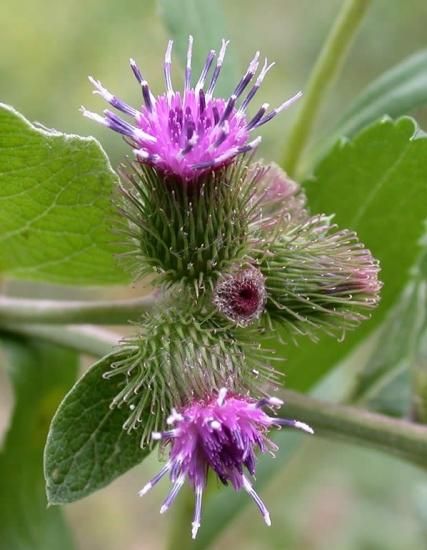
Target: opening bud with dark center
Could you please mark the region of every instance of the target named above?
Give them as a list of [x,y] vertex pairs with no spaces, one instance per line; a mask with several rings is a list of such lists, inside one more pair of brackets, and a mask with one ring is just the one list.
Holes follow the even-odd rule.
[[213,302],[217,309],[228,319],[240,326],[246,326],[259,318],[264,310],[267,296],[265,286],[265,279],[261,272],[255,267],[250,267],[241,269],[223,276],[218,282],[214,290]]

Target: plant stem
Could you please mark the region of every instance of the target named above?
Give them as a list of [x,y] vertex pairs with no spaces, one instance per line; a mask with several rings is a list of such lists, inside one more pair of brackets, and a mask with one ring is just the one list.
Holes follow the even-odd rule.
[[423,468],[427,468],[427,426],[403,420],[396,419],[355,407],[330,403],[290,391],[284,391],[282,395],[285,402],[284,412],[286,416],[293,416],[306,422],[314,428],[316,434],[324,437],[338,439],[380,450],[404,459]]
[[320,53],[309,80],[297,116],[290,134],[282,164],[289,175],[294,176],[297,171],[301,155],[308,140],[323,99],[327,90],[337,73],[339,68],[345,57],[352,40],[369,5],[372,0],[347,0],[343,5],[341,10]]
[[65,301],[24,299],[5,296],[0,296],[0,323],[11,323],[66,324],[89,323],[114,325],[115,324],[125,324],[129,321],[134,321],[139,319],[143,313],[152,310],[154,306],[158,305],[161,299],[156,293],[141,298],[110,301],[106,300],[96,301]]
[[81,353],[85,353],[92,356],[101,357],[110,353],[112,349],[120,340],[121,335],[91,325],[78,327],[68,326],[59,327],[47,325],[27,324],[10,324],[1,324],[0,331],[36,338],[52,343],[62,345]]

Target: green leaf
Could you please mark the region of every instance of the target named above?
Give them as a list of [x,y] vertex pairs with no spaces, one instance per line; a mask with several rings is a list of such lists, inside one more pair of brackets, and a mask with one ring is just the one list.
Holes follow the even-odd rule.
[[90,494],[106,485],[138,463],[149,453],[149,449],[140,447],[140,433],[134,430],[130,435],[121,428],[128,416],[128,412],[125,408],[119,409],[111,409],[110,404],[118,391],[117,383],[102,378],[103,373],[108,369],[112,361],[117,360],[117,352],[113,352],[94,364],[76,384],[67,395],[59,407],[52,421],[45,450],[45,474],[49,504],[62,504],[72,502]]
[[290,343],[286,346],[277,346],[279,353],[288,360],[282,365],[287,375],[286,383],[289,387],[305,389],[311,386],[339,361],[343,359],[360,341],[380,324],[401,293],[407,280],[409,270],[417,258],[419,251],[418,241],[425,231],[424,221],[427,216],[427,140],[424,134],[418,130],[414,121],[409,118],[402,118],[396,121],[382,120],[361,133],[352,142],[338,143],[318,167],[313,180],[307,183],[307,192],[311,209],[315,213],[336,213],[335,221],[340,227],[353,229],[381,263],[381,278],[384,283],[380,306],[372,313],[372,318],[347,335],[342,343],[325,336],[318,344],[306,341],[298,347]]
[[384,73],[367,87],[355,100],[339,122],[337,128],[321,147],[321,150],[326,152],[337,139],[342,136],[351,137],[363,128],[385,115],[392,117],[397,117],[407,114],[412,110],[423,105],[427,104],[427,49],[412,55],[394,67]]
[[59,509],[47,508],[43,472],[43,449],[50,420],[61,398],[73,383],[77,370],[78,363],[76,353],[48,344],[31,341],[2,340],[10,359],[10,373],[15,393],[15,406],[11,425],[0,458],[0,547],[9,550],[71,550],[73,546],[71,538]]
[[427,325],[427,284],[423,281],[412,281],[397,304],[391,311],[386,320],[380,328],[376,343],[364,367],[359,371],[350,399],[362,403],[369,408],[391,415],[400,416],[406,416],[410,412],[411,402],[411,385],[410,375],[417,352],[420,335]]
[[390,415],[406,417],[410,415],[419,421],[427,423],[427,259],[427,249],[424,244],[421,254],[412,273],[411,279],[399,300],[390,312],[375,337],[376,344],[362,369],[358,373],[348,398],[372,409]]
[[[214,49],[218,52],[221,45],[221,40],[227,38],[225,18],[220,2],[216,0],[168,0],[159,0],[161,14],[171,38],[173,38],[177,54],[184,68],[186,64],[188,38],[189,34],[194,37],[194,43],[192,60],[193,72],[193,82],[197,79],[204,64],[206,56],[210,50]],[[229,48],[215,89],[218,96],[229,96],[240,78],[231,48]]]
[[45,130],[34,126],[11,107],[0,103],[0,273],[17,278],[42,280],[56,283],[73,284],[111,284],[123,282],[129,279],[118,266],[114,257],[113,235],[111,229],[112,210],[111,195],[117,184],[117,177],[112,170],[105,153],[95,139],[63,134],[54,130]]

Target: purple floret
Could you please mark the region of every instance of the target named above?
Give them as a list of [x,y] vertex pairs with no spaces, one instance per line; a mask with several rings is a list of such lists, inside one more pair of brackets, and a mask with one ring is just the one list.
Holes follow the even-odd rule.
[[89,77],[97,92],[114,108],[133,119],[132,125],[111,111],[105,110],[102,116],[82,108],[83,114],[125,136],[131,145],[136,158],[139,162],[153,166],[161,172],[178,177],[185,181],[193,181],[206,172],[227,165],[235,156],[255,149],[262,139],[259,137],[252,139],[251,132],[267,122],[301,96],[300,92],[275,109],[268,111],[269,104],[262,105],[252,118],[248,118],[246,110],[271,66],[266,60],[256,79],[250,87],[259,67],[259,51],[254,57],[245,73],[228,99],[214,97],[215,86],[221,71],[228,42],[223,40],[218,57],[213,49],[208,55],[200,76],[193,89],[191,81],[191,64],[193,39],[190,35],[189,40],[183,92],[175,91],[172,86],[171,65],[172,41],[168,43],[164,64],[164,73],[167,93],[156,97],[152,93],[137,64],[131,59],[131,68],[141,87],[143,103],[138,111],[113,95],[98,81]]
[[194,539],[200,526],[202,498],[209,470],[213,470],[223,484],[232,484],[235,490],[244,489],[253,499],[260,511],[267,525],[271,524],[268,510],[245,473],[245,469],[251,476],[255,476],[256,462],[255,449],[263,453],[277,451],[277,447],[266,435],[271,426],[286,426],[303,430],[312,434],[313,430],[305,423],[293,420],[271,417],[264,412],[263,407],[279,407],[284,403],[273,396],[258,401],[245,397],[227,392],[226,388],[222,388],[217,395],[191,403],[179,411],[173,410],[167,421],[171,427],[168,431],[152,433],[153,438],[161,440],[166,445],[170,445],[170,458],[162,470],[138,493],[143,497],[166,473],[170,475],[172,487],[160,510],[161,514],[169,509],[187,478],[195,491],[195,508],[192,526],[192,535]]

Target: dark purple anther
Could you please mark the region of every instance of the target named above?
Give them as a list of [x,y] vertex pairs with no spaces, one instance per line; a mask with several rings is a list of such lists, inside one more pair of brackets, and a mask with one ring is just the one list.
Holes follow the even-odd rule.
[[227,103],[224,111],[220,119],[219,124],[221,124],[230,117],[235,105],[237,97],[233,94],[229,99]]
[[213,60],[215,56],[215,50],[210,50],[198,81],[195,88],[196,93],[198,93],[204,86],[206,77],[212,64]]
[[258,67],[259,61],[259,52],[257,52],[254,58],[249,65],[247,71],[241,80],[236,87],[233,93],[237,99],[241,95],[249,83],[252,79]]
[[142,89],[142,93],[145,104],[149,112],[150,111],[151,112],[153,107],[152,104],[151,99],[151,95],[147,81],[143,81],[141,85]]
[[264,104],[263,105],[250,121],[248,122],[247,126],[247,130],[250,130],[254,128],[264,115],[270,105],[266,104],[268,103]]
[[212,109],[214,121],[214,125],[217,125],[220,119],[219,111],[216,105],[212,107]]
[[199,93],[199,116],[205,111],[206,105],[206,100],[204,91],[201,89]]

